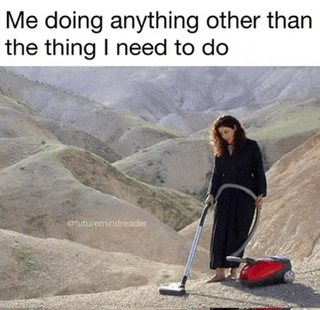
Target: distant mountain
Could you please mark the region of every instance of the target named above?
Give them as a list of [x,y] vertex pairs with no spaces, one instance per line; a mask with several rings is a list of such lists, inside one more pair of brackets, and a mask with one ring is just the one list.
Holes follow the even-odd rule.
[[[297,102],[303,102],[310,93],[320,87],[320,68],[314,67],[183,67],[82,67],[78,68],[60,67],[10,67],[9,69],[32,79],[47,83],[104,104],[117,110],[131,113],[147,121],[164,125],[189,133],[205,128],[221,111],[232,111],[239,116],[243,116],[251,112],[277,101],[290,100]],[[187,120],[193,115],[193,125]]]
[[[154,185],[172,188],[195,195],[203,199],[206,193],[213,164],[213,157],[208,138],[208,128],[196,134],[181,138],[170,139],[149,147],[140,152],[133,154],[115,162],[114,166],[123,172],[133,177]],[[311,96],[307,104],[299,104],[295,103],[287,104],[276,103],[268,106],[240,119],[244,125],[248,137],[257,140],[262,151],[264,166],[266,171],[283,156],[298,147],[320,130],[320,107],[317,103],[318,97]]]
[[182,192],[194,195],[199,198],[204,199],[207,189],[209,178],[213,164],[213,156],[207,139],[185,138],[171,139],[149,147],[140,152],[134,154],[114,163],[113,166],[126,174],[153,185],[164,187],[173,188]]
[[[119,112],[112,108],[84,97],[76,95],[66,91],[44,83],[35,82],[8,72],[8,71],[0,67],[0,88],[4,94],[18,101],[21,106],[27,107],[28,111],[33,111],[35,115],[51,121],[51,125],[42,125],[49,130],[54,130],[57,135],[63,130],[65,131],[67,127],[57,130],[57,126],[52,121],[57,122],[62,126],[67,125],[72,126],[73,136],[76,135],[80,136],[80,132],[87,132],[87,138],[91,135],[93,139],[99,139],[120,156],[124,157],[163,140],[180,136],[180,134],[173,131],[147,122],[136,116],[129,113]],[[71,141],[71,130],[68,134]]]
[[[258,140],[263,152],[266,171],[285,154],[298,146],[320,129],[319,114],[320,91],[317,87],[318,68],[153,68],[65,68],[18,68],[10,69],[28,73],[39,81],[36,82],[9,72],[7,68],[0,71],[2,79],[3,91],[10,89],[10,93],[41,116],[52,119],[37,123],[42,128],[51,133],[62,143],[81,147],[91,151],[106,159],[126,174],[153,185],[172,188],[201,197],[205,194],[209,175],[212,168],[212,153],[208,144],[208,128],[213,119],[224,111],[214,109],[212,105],[221,109],[226,109],[234,96],[241,93],[241,99],[230,106],[233,110],[223,112],[234,114],[241,120],[249,137]],[[113,108],[77,94],[90,89],[94,100],[101,93],[101,101],[104,95]],[[177,91],[184,98],[189,98],[190,107],[189,112],[183,104],[179,106],[175,105]],[[162,118],[155,125],[145,120],[140,110]],[[123,105],[123,111],[119,111],[121,104],[131,95],[133,100]],[[220,93],[220,105],[212,100]],[[46,79],[57,86],[52,86],[42,81]],[[251,100],[249,104],[242,100],[245,96]],[[205,88],[208,95],[204,101]],[[280,101],[267,101],[276,98]],[[163,100],[165,94],[165,108]]]
[[77,146],[92,152],[111,162],[121,159],[121,155],[111,147],[102,141],[82,130],[71,127],[60,122],[44,118],[38,115],[24,104],[8,94],[8,90],[0,87],[5,95],[1,95],[0,108],[0,136],[3,140],[0,141],[3,156],[0,159],[0,167],[11,164],[18,160],[28,156],[46,143],[62,143],[66,145],[70,145]]

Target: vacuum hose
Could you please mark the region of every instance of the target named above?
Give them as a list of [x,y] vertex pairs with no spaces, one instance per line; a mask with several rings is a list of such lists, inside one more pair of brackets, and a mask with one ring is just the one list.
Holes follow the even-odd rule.
[[[260,214],[259,208],[255,208],[255,215],[254,220],[247,238],[245,241],[238,250],[231,254],[230,257],[237,257],[245,248],[250,241],[256,230],[258,222],[259,222]],[[234,188],[239,189],[243,191],[252,197],[254,201],[256,201],[258,197],[249,189],[243,186],[235,184],[225,184],[220,187],[216,196],[216,204],[218,199],[218,198],[222,191],[227,188]]]

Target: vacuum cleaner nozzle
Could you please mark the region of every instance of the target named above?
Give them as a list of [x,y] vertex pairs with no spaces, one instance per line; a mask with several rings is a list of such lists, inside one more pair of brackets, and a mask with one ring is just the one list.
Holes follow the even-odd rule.
[[181,283],[171,283],[170,285],[166,286],[162,286],[159,291],[161,295],[162,294],[165,295],[182,296],[186,294],[185,285]]

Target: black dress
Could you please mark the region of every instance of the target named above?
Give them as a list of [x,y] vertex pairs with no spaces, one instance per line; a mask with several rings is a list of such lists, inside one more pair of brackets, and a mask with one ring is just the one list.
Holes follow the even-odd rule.
[[[226,188],[219,197],[215,211],[210,250],[210,268],[215,269],[218,267],[223,268],[238,267],[239,263],[227,262],[226,257],[236,251],[243,243],[247,237],[253,220],[255,204],[253,198],[240,189]],[[261,151],[256,141],[249,139],[245,139],[244,143],[238,152],[231,154],[227,152],[220,157],[215,157],[215,164],[209,186],[208,193],[215,196],[219,188],[224,184],[229,183],[241,185],[253,191],[257,196],[261,195],[266,197],[266,179],[263,167]],[[243,252],[238,256],[243,257]]]

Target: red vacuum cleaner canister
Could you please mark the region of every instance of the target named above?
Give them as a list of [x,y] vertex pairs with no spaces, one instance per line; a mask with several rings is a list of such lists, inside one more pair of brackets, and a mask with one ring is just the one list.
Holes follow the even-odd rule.
[[280,256],[274,256],[266,259],[256,260],[247,260],[247,264],[242,268],[239,278],[240,283],[245,286],[251,287],[269,285],[283,283],[292,283],[294,280],[294,273],[292,270],[291,262],[288,258]]

